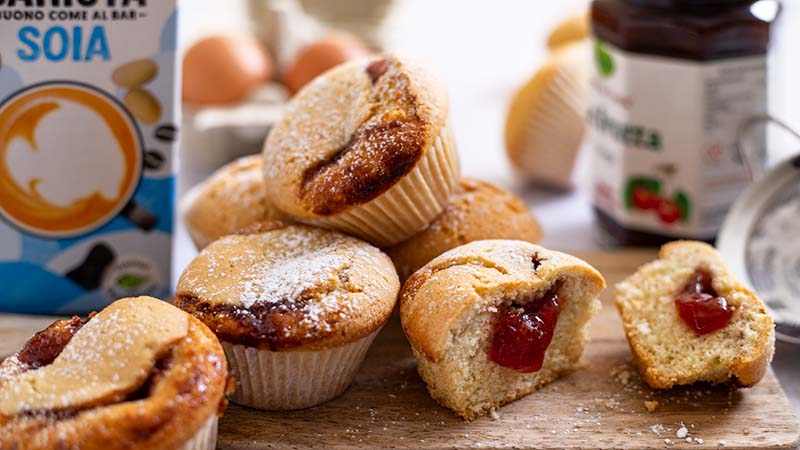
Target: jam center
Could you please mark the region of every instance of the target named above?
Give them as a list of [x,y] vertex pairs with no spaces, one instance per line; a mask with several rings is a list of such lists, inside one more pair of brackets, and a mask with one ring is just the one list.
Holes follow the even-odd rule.
[[497,315],[494,325],[494,332],[491,345],[490,358],[497,364],[524,373],[538,372],[542,367],[545,353],[552,340],[560,309],[557,288],[553,288],[538,299],[521,306],[510,305],[502,309]]
[[683,321],[699,335],[704,335],[718,330],[726,326],[734,313],[734,307],[728,303],[726,299],[718,295],[711,283],[711,273],[705,269],[697,269],[677,296],[675,302],[679,315]]

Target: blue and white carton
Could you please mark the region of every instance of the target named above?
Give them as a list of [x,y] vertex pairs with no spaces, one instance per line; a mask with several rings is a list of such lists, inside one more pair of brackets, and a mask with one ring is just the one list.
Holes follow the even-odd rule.
[[0,312],[68,314],[98,310],[120,297],[147,295],[164,298],[169,295],[175,182],[174,157],[180,105],[176,61],[176,0],[0,0],[0,287]]

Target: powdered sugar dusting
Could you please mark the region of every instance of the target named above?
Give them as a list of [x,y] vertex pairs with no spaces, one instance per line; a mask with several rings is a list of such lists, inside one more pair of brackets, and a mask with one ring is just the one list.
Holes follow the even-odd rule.
[[178,295],[185,296],[189,295],[213,304],[227,304],[241,309],[236,314],[257,316],[265,311],[280,314],[291,314],[287,320],[281,320],[277,330],[278,336],[311,336],[321,332],[331,332],[337,323],[346,323],[356,320],[370,308],[394,299],[389,295],[382,298],[391,284],[391,274],[382,269],[388,262],[378,249],[354,238],[337,233],[304,226],[290,226],[258,234],[228,236],[207,247],[181,277],[178,287]]
[[156,358],[163,349],[188,333],[188,317],[165,302],[150,298],[120,300],[109,306],[79,330],[52,364],[26,372],[3,383],[3,394],[0,398],[0,414],[12,416],[20,413],[34,411],[54,411],[79,408],[91,404],[104,404],[117,401],[140,386],[149,376]]

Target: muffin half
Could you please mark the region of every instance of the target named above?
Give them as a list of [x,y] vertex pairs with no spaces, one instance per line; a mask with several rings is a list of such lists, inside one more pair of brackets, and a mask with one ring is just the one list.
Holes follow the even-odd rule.
[[399,288],[399,280],[390,259],[376,248],[360,240],[332,231],[300,225],[274,223],[261,224],[217,240],[203,250],[189,265],[180,278],[176,295],[177,305],[206,323],[220,338],[237,385],[231,400],[242,405],[269,410],[283,410],[310,407],[334,398],[349,386],[371,343],[393,310]]
[[386,249],[396,266],[402,281],[429,261],[448,250],[473,241],[487,239],[506,239],[521,240],[534,243],[540,241],[542,234],[541,227],[528,208],[521,199],[513,194],[487,182],[470,178],[461,178],[459,190],[451,196],[444,211],[426,228],[409,239]]
[[257,222],[275,220],[283,220],[288,217],[275,207],[267,195],[264,183],[262,160],[260,154],[240,158],[222,167],[212,174],[208,179],[194,187],[184,196],[181,206],[188,232],[198,249],[202,249],[216,239]]
[[732,275],[719,254],[708,244],[690,241],[676,241],[661,247],[658,259],[643,266],[616,286],[615,299],[635,361],[644,378],[652,388],[665,388],[702,381],[715,383],[730,382],[736,385],[751,386],[760,381],[771,361],[774,351],[774,325],[763,302]]
[[429,224],[443,209],[459,178],[459,164],[451,130],[448,124],[448,102],[444,86],[420,66],[394,56],[382,57],[343,64],[323,74],[301,90],[291,101],[282,119],[270,133],[263,151],[267,191],[280,209],[301,221],[347,232],[379,246],[388,246],[406,239]]
[[487,240],[473,242],[451,250],[434,259],[410,277],[402,288],[400,310],[402,326],[417,358],[419,371],[432,397],[468,421],[526,395],[573,368],[581,355],[586,339],[584,325],[601,308],[597,297],[605,286],[604,280],[596,270],[580,259],[525,242],[508,240]]
[[216,448],[218,413],[223,409],[227,378],[225,358],[220,344],[208,328],[199,321],[165,302],[148,297],[121,299],[86,320],[78,318],[58,321],[32,337],[19,352],[0,363],[0,448],[50,449],[79,448],[83,450],[107,449],[165,449],[208,450]]

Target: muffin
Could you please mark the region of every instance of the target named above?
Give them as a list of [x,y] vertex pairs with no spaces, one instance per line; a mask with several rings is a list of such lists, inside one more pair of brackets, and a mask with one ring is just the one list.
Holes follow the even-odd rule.
[[506,150],[515,170],[532,181],[560,189],[567,189],[573,187],[573,171],[585,132],[585,117],[588,107],[590,68],[591,61],[588,44],[583,42],[562,45],[550,55],[542,67],[519,90],[513,97],[506,120],[505,135]]
[[587,40],[590,35],[590,25],[589,16],[585,11],[574,15],[566,19],[557,25],[549,34],[547,40],[547,46],[551,51],[556,50],[564,45]]
[[641,267],[633,275],[616,285],[615,299],[635,361],[643,377],[652,388],[663,389],[701,381],[715,383],[729,382],[741,386],[751,386],[760,381],[771,361],[774,351],[774,325],[763,302],[732,275],[719,254],[708,244],[689,241],[677,241],[662,246],[658,259]]
[[267,195],[264,185],[262,162],[260,155],[253,155],[240,158],[219,169],[206,180],[193,188],[185,195],[181,205],[187,229],[198,250],[203,248],[218,238],[258,222],[277,220],[284,220],[288,217],[274,206]]
[[358,239],[335,232],[312,227],[275,222],[255,225],[236,234],[223,237],[209,245],[189,265],[180,278],[176,295],[177,305],[207,324],[221,339],[237,387],[230,399],[236,403],[259,409],[284,410],[310,407],[334,398],[349,386],[371,343],[393,310],[399,289],[399,280],[390,259],[376,248]]
[[306,86],[291,100],[282,119],[270,133],[263,150],[267,192],[279,209],[303,222],[342,231],[362,238],[378,246],[389,246],[408,238],[428,225],[444,208],[459,179],[459,164],[451,130],[447,122],[448,104],[445,88],[422,67],[395,56],[382,56],[343,64],[325,73]]
[[528,394],[573,368],[580,357],[586,340],[585,323],[601,309],[598,296],[605,286],[604,280],[596,270],[580,259],[525,242],[508,240],[484,240],[460,246],[437,257],[411,276],[403,287],[400,298],[401,323],[418,362],[418,370],[433,398],[469,421]]
[[116,449],[203,450],[216,448],[217,418],[224,406],[224,395],[228,382],[224,354],[217,339],[205,325],[182,311],[162,301],[148,297],[120,299],[84,321],[78,317],[58,321],[32,337],[18,353],[4,360],[0,366],[0,448],[110,450]]
[[408,240],[390,247],[386,251],[392,259],[403,281],[429,261],[448,250],[473,241],[485,239],[513,239],[536,243],[541,239],[542,233],[540,226],[523,201],[514,195],[487,182],[469,178],[462,178],[457,192],[451,196],[444,211],[425,229]]

